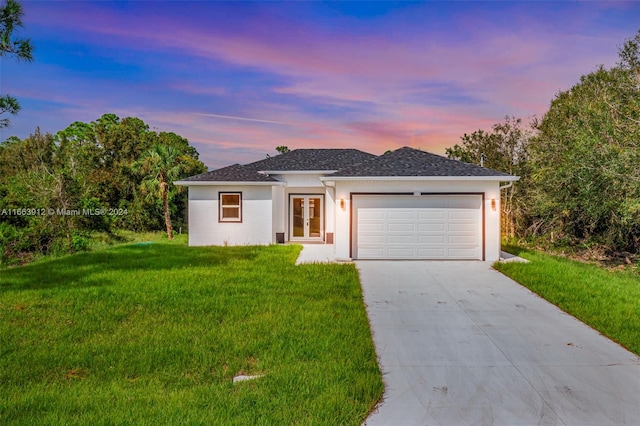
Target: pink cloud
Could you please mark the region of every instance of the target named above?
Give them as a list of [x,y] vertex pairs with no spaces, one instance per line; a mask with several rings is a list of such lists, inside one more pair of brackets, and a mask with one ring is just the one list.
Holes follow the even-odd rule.
[[[184,55],[213,70],[220,65],[233,69],[276,76],[275,82],[261,93],[244,99],[229,88],[212,81],[210,85],[187,81],[167,81],[167,88],[188,95],[196,94],[213,98],[233,97],[234,110],[200,105],[169,113],[153,105],[134,104],[116,109],[124,115],[139,116],[152,126],[178,132],[202,148],[203,158],[213,168],[231,163],[235,155],[248,163],[251,153],[269,152],[277,145],[296,147],[359,147],[377,154],[394,147],[412,145],[442,153],[445,147],[457,143],[463,133],[489,127],[509,113],[523,116],[542,114],[557,91],[566,89],[597,64],[615,62],[615,45],[632,34],[611,33],[600,37],[580,35],[578,30],[592,19],[586,11],[561,30],[523,11],[517,18],[517,25],[502,26],[482,14],[462,9],[456,14],[455,28],[433,30],[425,26],[402,27],[402,14],[389,23],[389,28],[345,31],[350,19],[341,18],[342,31],[320,26],[308,20],[290,18],[274,9],[241,18],[244,24],[233,30],[194,17],[130,14],[117,11],[107,3],[89,2],[67,7],[51,7],[40,3],[28,4],[36,13],[26,13],[31,24],[61,28],[105,46]],[[321,116],[311,112],[316,105],[335,108],[339,113]],[[113,100],[106,96],[101,107],[113,106]],[[87,105],[87,100],[78,100],[75,105]],[[253,87],[246,87],[244,93],[252,93]],[[278,122],[296,124],[282,127]],[[177,66],[168,59],[167,67]],[[269,97],[278,94],[278,102]]]

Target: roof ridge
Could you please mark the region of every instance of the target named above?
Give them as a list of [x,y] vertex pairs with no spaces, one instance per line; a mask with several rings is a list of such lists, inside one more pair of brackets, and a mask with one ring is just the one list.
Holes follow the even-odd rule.
[[334,176],[372,177],[387,176],[391,177],[398,176],[408,177],[435,176],[485,176],[506,177],[511,175],[491,169],[453,159],[437,154],[411,147],[406,146],[370,159],[356,166],[351,166],[336,172]]

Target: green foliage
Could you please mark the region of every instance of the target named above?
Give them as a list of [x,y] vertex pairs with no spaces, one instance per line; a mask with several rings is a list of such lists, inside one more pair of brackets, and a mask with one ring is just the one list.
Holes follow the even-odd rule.
[[[16,98],[10,95],[2,95],[0,98],[0,115],[7,113],[15,115],[19,112],[21,108]],[[10,125],[10,121],[8,118],[0,119],[0,128],[5,128]]]
[[480,165],[492,169],[522,177],[519,182],[501,192],[502,229],[506,236],[511,237],[522,231],[526,226],[526,209],[524,193],[527,189],[527,165],[529,144],[533,134],[532,130],[523,127],[522,119],[506,116],[503,122],[494,125],[491,132],[486,132],[481,129],[461,137],[462,143],[446,149],[447,156],[469,163]]
[[635,353],[640,355],[640,318],[637,314],[640,310],[640,287],[638,283],[638,273],[630,271],[609,271],[594,265],[586,264],[542,253],[510,247],[508,251],[531,261],[528,263],[496,263],[494,267],[544,298]]
[[290,149],[286,146],[278,146],[274,149],[280,154],[284,154],[290,152]]
[[[533,227],[539,235],[552,232],[561,237],[565,235],[575,241],[597,241],[615,250],[636,251],[640,249],[640,170],[637,166],[640,162],[640,88],[636,78],[637,44],[629,43],[621,59],[627,65],[606,69],[602,67],[582,77],[579,83],[567,91],[558,94],[538,126],[539,133],[531,145],[532,180],[534,192],[530,203]],[[635,45],[635,56],[631,53]]]
[[[21,4],[14,0],[6,0],[4,6],[0,7],[0,57],[10,55],[18,60],[33,61],[33,47],[29,39],[14,38],[14,33],[18,27],[23,27],[22,19],[24,14]],[[2,95],[0,98],[0,115],[6,113],[14,115],[20,111],[20,105],[15,97],[8,95]],[[4,128],[10,126],[10,119],[4,118],[0,120],[0,128]]]
[[626,41],[619,50],[620,61],[617,65],[623,69],[632,72],[638,86],[640,83],[640,29],[635,37]]
[[620,62],[609,70],[601,66],[595,71],[581,77],[580,82],[568,90],[558,93],[551,103],[548,111],[541,120],[533,122],[533,131],[523,130],[519,119],[507,117],[503,123],[496,124],[490,132],[480,130],[462,137],[462,144],[446,149],[449,157],[476,164],[483,162],[484,166],[520,176],[521,180],[502,194],[503,228],[507,237],[532,238],[543,238],[551,244],[582,245],[598,244],[611,252],[638,252],[640,248],[640,127],[640,30],[634,38],[626,41],[619,49]]
[[[0,216],[0,223],[5,223],[20,231],[16,236],[20,241],[4,249],[4,262],[11,258],[17,261],[28,258],[27,254],[51,254],[62,251],[73,252],[89,247],[78,236],[87,231],[100,231],[109,233],[112,229],[121,228],[141,231],[162,229],[166,210],[181,217],[186,209],[186,192],[179,193],[170,182],[174,180],[204,171],[205,167],[198,159],[198,153],[185,139],[173,133],[153,133],[142,120],[135,118],[121,119],[113,114],[106,114],[92,123],[75,122],[55,135],[41,134],[39,130],[24,140],[13,137],[0,144],[0,208],[10,212]],[[176,162],[175,169],[167,175],[166,209],[163,209],[163,202],[148,196],[148,178],[137,164],[154,145],[162,152],[171,151]],[[36,210],[37,214],[12,214],[16,210]]]
[[188,156],[180,154],[177,148],[169,144],[154,144],[150,150],[144,153],[139,161],[134,166],[145,175],[141,185],[142,193],[147,193],[151,199],[158,198],[161,200],[164,214],[166,230],[169,240],[173,239],[173,233],[169,207],[169,201],[180,188],[174,186],[172,182],[184,174],[185,170],[189,169],[189,163]]
[[[7,424],[315,424],[360,425],[384,390],[354,265],[294,265],[300,246],[240,247],[186,247],[186,239],[178,236],[173,242],[157,241],[153,244],[130,244],[99,252],[79,254],[0,271],[0,395],[0,418]],[[238,374],[265,374],[261,379],[233,385],[231,378]]]

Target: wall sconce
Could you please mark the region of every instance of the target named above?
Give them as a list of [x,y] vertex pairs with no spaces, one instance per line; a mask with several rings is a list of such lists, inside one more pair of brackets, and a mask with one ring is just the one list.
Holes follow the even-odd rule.
[[491,209],[494,211],[496,211],[496,200],[497,199],[493,198],[491,200]]
[[343,211],[345,208],[345,201],[344,199],[340,199],[340,207]]

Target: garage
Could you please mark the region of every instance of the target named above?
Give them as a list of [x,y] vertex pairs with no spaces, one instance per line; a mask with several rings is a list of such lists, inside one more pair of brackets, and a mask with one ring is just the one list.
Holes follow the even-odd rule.
[[352,194],[352,222],[352,257],[356,259],[424,259],[483,260],[483,194]]

